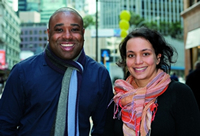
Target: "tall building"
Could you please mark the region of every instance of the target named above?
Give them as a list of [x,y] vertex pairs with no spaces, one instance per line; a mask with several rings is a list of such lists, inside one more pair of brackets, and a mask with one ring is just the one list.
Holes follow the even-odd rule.
[[100,9],[99,14],[100,15],[99,18],[99,28],[119,28],[119,16],[121,9],[121,5],[119,1],[121,0],[112,0],[104,1],[99,0]]
[[18,0],[18,11],[40,11],[40,1],[42,0]]
[[89,13],[89,4],[90,0],[67,0],[67,6],[74,8],[83,16],[84,16]]
[[5,0],[0,0],[0,49],[5,51],[6,63],[8,64],[8,68],[11,69],[13,66],[14,65],[20,61],[19,55],[20,51],[20,46],[19,48],[20,40],[20,31],[21,33],[20,26],[20,20],[16,14],[11,7],[7,4]]
[[131,11],[139,15],[147,21],[154,21],[160,24],[160,22],[182,22],[182,18],[180,17],[180,13],[183,9],[183,5],[182,0],[105,0],[99,0],[101,13],[100,16],[100,27],[103,28],[118,28],[119,20],[119,15],[122,10],[126,10]]
[[31,22],[33,23],[28,22],[30,23],[22,23],[21,26],[21,36],[20,34],[21,41],[20,45],[21,51],[31,51],[35,54],[42,52],[47,43],[47,23],[39,23]]
[[40,10],[41,18],[41,22],[47,23],[50,17],[55,11],[56,10],[59,8],[67,6],[66,5],[66,0],[41,0],[40,3]]
[[18,11],[27,11],[27,0],[18,0]]
[[27,22],[34,23],[32,22],[36,23],[39,23],[40,21],[40,13],[39,13],[35,11],[20,11],[19,13],[19,17],[21,21],[21,23],[29,23]]

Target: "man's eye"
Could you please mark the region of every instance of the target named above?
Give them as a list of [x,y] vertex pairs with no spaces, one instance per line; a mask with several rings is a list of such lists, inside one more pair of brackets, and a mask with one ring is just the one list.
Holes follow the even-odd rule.
[[64,30],[59,28],[58,28],[54,31],[58,32],[62,32]]
[[77,32],[81,30],[77,28],[74,28],[70,31],[75,32]]

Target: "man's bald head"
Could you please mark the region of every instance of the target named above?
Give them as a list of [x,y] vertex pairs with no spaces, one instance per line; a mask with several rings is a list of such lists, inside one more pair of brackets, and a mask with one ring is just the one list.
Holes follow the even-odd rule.
[[81,15],[74,9],[69,7],[64,7],[62,8],[61,8],[55,11],[51,16],[48,23],[48,27],[50,30],[50,23],[52,19],[57,13],[64,12],[74,13],[78,16],[79,16],[81,20],[81,24],[83,27],[83,19]]

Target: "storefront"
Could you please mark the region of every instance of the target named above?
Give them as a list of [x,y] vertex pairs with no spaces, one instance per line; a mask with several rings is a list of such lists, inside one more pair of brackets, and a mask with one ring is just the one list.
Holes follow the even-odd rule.
[[0,95],[3,91],[3,89],[7,79],[10,73],[10,70],[8,69],[0,69]]
[[185,76],[187,76],[189,72],[189,71],[194,69],[194,63],[198,60],[200,60],[200,1],[197,1],[197,0],[193,3],[189,3],[192,2],[188,0],[184,0],[184,10],[181,14],[182,18],[183,16],[184,28],[184,36],[185,54]]

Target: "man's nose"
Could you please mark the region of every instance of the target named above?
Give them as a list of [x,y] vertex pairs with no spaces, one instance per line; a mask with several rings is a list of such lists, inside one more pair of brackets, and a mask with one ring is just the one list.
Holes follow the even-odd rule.
[[72,39],[72,34],[70,30],[67,30],[63,32],[63,38],[68,39]]

